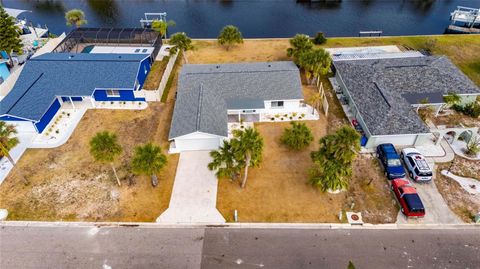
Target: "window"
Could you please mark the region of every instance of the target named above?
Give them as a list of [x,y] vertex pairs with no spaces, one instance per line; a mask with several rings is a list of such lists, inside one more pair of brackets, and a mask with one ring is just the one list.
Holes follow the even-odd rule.
[[133,52],[138,53],[140,52],[140,49],[134,49],[136,50]]
[[401,163],[399,159],[388,159],[388,166],[396,167],[397,166],[401,166]]
[[411,167],[415,167],[415,163],[411,157],[407,157],[408,160],[411,166]]
[[283,108],[284,106],[284,101],[272,101],[271,103],[271,107],[274,108]]
[[145,53],[147,52],[147,49],[143,49],[142,52]]
[[120,97],[120,91],[118,90],[109,89],[111,90],[106,90],[107,97]]

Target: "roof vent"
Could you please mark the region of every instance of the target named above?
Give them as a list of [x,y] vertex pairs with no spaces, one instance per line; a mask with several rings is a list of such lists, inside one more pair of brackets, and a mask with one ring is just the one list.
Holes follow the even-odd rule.
[[271,64],[268,64],[268,67],[271,67]]
[[123,56],[118,56],[119,59],[123,58],[121,57]]
[[69,59],[71,59],[75,56],[73,55],[71,55],[70,54]]
[[218,69],[221,67],[218,65],[215,67]]

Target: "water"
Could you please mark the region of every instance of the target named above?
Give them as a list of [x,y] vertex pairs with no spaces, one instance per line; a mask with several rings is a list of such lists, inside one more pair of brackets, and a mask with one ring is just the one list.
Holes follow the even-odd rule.
[[459,5],[474,7],[480,7],[480,0],[337,0],[326,0],[315,3],[301,3],[294,0],[156,0],[83,0],[79,1],[63,0],[2,0],[4,7],[32,10],[32,13],[23,13],[20,18],[25,17],[34,23],[46,24],[52,32],[57,34],[71,29],[65,25],[64,14],[68,9],[79,8],[85,11],[89,27],[140,27],[139,19],[143,17],[144,12],[168,12],[167,18],[176,21],[176,27],[172,28],[171,32],[183,31],[194,38],[215,38],[223,25],[232,24],[238,26],[245,37],[253,38],[270,37],[290,37],[297,33],[313,34],[318,31],[323,31],[329,36],[357,36],[359,31],[382,30],[384,35],[442,34],[449,23],[449,14]]

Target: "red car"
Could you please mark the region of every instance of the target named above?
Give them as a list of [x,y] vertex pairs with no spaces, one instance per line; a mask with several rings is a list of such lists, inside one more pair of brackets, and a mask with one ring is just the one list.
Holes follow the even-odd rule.
[[421,200],[417,192],[415,187],[413,187],[409,181],[405,179],[394,179],[392,182],[391,188],[400,204],[402,213],[408,217],[425,217],[425,209]]

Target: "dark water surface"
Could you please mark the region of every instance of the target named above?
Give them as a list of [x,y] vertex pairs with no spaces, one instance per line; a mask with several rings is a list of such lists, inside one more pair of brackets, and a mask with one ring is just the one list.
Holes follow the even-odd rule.
[[232,24],[238,26],[245,37],[253,38],[260,37],[289,37],[297,33],[306,33],[311,35],[318,31],[323,31],[329,36],[357,36],[359,31],[382,30],[384,35],[442,34],[449,23],[449,14],[459,5],[480,8],[480,0],[337,0],[326,0],[314,3],[302,2],[294,0],[132,0],[82,0],[78,1],[66,0],[2,0],[4,7],[32,10],[32,13],[23,13],[20,18],[25,17],[34,23],[46,24],[52,32],[57,34],[70,29],[65,25],[64,14],[68,9],[79,8],[85,11],[89,27],[140,27],[139,19],[143,17],[144,12],[168,12],[167,18],[176,21],[177,25],[170,32],[184,31],[193,38],[215,38],[223,25]]

